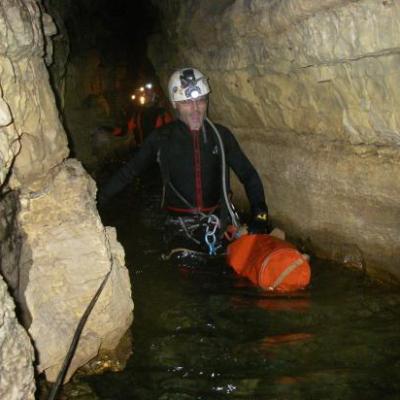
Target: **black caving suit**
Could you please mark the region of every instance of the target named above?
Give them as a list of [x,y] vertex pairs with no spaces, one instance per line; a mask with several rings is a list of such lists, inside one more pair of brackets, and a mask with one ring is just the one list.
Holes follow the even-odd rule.
[[[205,224],[207,220],[203,215],[214,212],[222,218],[228,214],[223,212],[221,165],[220,150],[216,136],[211,126],[205,121],[203,129],[199,131],[190,131],[186,124],[178,120],[153,131],[145,140],[139,152],[111,178],[99,192],[99,205],[104,205],[110,197],[117,193],[156,161],[159,163],[164,185],[164,206],[168,213],[165,238],[169,249],[177,247],[188,247],[195,250],[207,251],[208,247],[204,242]],[[238,143],[231,132],[223,126],[215,124],[224,144],[227,166],[233,170],[243,184],[250,203],[253,216],[267,210],[262,182],[256,170],[242,151]],[[189,231],[189,236],[194,236],[194,240],[187,236]],[[202,243],[196,243],[196,239]]]

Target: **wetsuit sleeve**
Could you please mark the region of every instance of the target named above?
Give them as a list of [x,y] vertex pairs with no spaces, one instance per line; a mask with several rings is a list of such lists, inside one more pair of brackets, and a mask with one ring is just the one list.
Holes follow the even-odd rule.
[[252,215],[256,215],[261,212],[268,212],[263,185],[259,175],[254,167],[242,150],[232,133],[227,128],[222,128],[221,132],[225,148],[226,158],[227,163],[238,177],[244,187],[251,206]]
[[120,169],[99,189],[98,196],[98,204],[101,206],[105,205],[110,199],[112,197],[126,187],[132,181],[134,177],[138,176],[152,164],[156,160],[159,144],[159,134],[154,130],[145,140],[142,146],[138,152]]

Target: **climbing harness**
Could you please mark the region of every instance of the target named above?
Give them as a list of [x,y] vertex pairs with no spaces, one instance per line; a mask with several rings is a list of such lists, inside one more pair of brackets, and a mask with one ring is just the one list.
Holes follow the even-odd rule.
[[[208,256],[215,256],[222,245],[218,243],[221,239],[218,235],[225,227],[218,216],[212,213],[208,213],[201,210],[196,210],[197,218],[194,215],[190,217],[179,217],[169,220],[169,224],[178,225],[181,232],[191,241],[200,247],[203,242],[208,247]],[[221,201],[223,205],[221,210],[222,216],[228,216],[237,232],[240,225],[239,217],[229,198],[228,192],[227,171],[225,151],[222,139],[215,125],[206,117],[206,122],[210,125],[217,139],[221,161],[221,182],[222,190]],[[166,188],[167,186],[182,202],[190,210],[196,209],[180,192],[171,181],[166,154],[160,149],[157,154],[157,162],[159,163],[163,181],[162,207],[164,204]],[[163,258],[168,259],[180,249],[186,252],[187,247],[178,247]],[[168,152],[168,134],[164,134],[163,139],[166,142],[164,147]],[[205,125],[203,124],[202,131],[204,140],[207,140]],[[199,229],[206,228],[202,236],[198,236]],[[235,236],[225,236],[226,240],[230,237],[231,241]]]
[[[221,225],[220,220],[217,215],[212,214],[198,213],[200,214],[184,217],[181,216],[177,217],[168,217],[166,224],[168,226],[174,226],[173,230],[175,233],[172,237],[184,237],[201,248],[202,244],[206,244],[208,250],[205,252],[192,251],[191,254],[201,253],[203,255],[210,255],[215,256],[217,252],[222,246],[218,244],[219,240],[219,229]],[[178,248],[176,248],[167,256],[163,256],[163,259],[169,259],[174,254],[178,252]],[[185,247],[178,247],[182,252],[189,250]]]

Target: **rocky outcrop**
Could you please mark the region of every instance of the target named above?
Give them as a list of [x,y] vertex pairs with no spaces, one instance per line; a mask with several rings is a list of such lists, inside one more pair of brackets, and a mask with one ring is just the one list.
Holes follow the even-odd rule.
[[284,228],[292,238],[303,241],[309,250],[320,256],[343,260],[356,254],[360,262],[371,273],[400,278],[399,264],[395,261],[400,255],[399,226],[400,207],[396,199],[400,194],[400,107],[399,86],[400,4],[396,1],[290,0],[275,2],[251,0],[229,0],[218,2],[208,0],[201,2],[172,0],[167,2],[154,1],[162,11],[164,24],[162,35],[154,38],[150,50],[152,60],[166,82],[169,73],[176,67],[187,65],[197,66],[209,76],[212,88],[211,117],[231,128],[260,172],[266,188],[271,215],[275,224]]
[[81,336],[79,344],[71,364],[67,378],[80,366],[97,356],[101,351],[114,349],[132,322],[132,305],[129,276],[124,264],[124,253],[116,238],[116,234],[114,228],[104,228],[99,218],[94,200],[96,188],[93,180],[87,175],[78,161],[69,159],[55,170],[47,186],[41,192],[28,194],[21,199],[21,209],[19,218],[25,237],[21,266],[24,275],[28,277],[25,291],[26,303],[32,319],[29,331],[39,352],[39,371],[45,371],[47,379],[51,381],[55,380],[78,323],[88,304],[108,272],[112,268],[110,277],[97,302]]
[[65,158],[68,153],[66,136],[58,117],[58,112],[54,102],[54,96],[48,81],[48,73],[43,58],[46,54],[46,50],[42,26],[49,34],[54,31],[51,18],[43,13],[36,1],[29,1],[22,5],[17,1],[8,0],[1,3],[1,10],[2,22],[0,30],[0,60],[2,101],[0,105],[3,114],[1,146],[1,153],[6,161],[1,167],[2,183],[13,162],[10,186],[16,188],[44,178],[49,170]]
[[0,398],[3,400],[17,400],[15,399],[33,400],[35,389],[33,365],[34,356],[32,347],[28,336],[25,331],[17,321],[15,313],[15,307],[11,297],[7,290],[7,286],[0,275]]
[[[121,246],[116,241],[115,232],[102,226],[95,205],[96,186],[78,162],[74,160],[65,161],[69,153],[66,134],[60,121],[45,62],[51,63],[52,48],[50,36],[57,31],[50,16],[45,13],[41,3],[35,0],[5,0],[0,3],[0,235],[0,269],[17,303],[18,314],[29,331],[37,354],[38,369],[45,372],[48,380],[54,380],[64,357],[79,318],[107,272],[112,269],[109,280],[85,327],[77,351],[67,375],[67,380],[77,368],[102,352],[116,347],[132,320],[132,302],[128,275]],[[0,315],[11,316],[8,303],[0,301]],[[25,379],[16,380],[12,399],[17,399],[18,384],[27,385]],[[10,361],[4,356],[8,363],[12,363],[13,351],[8,345],[3,348]],[[15,335],[16,346],[25,346],[23,335]],[[32,363],[31,354],[26,350],[26,366]],[[32,372],[26,374],[26,379],[33,378]],[[21,361],[15,358],[16,368]]]

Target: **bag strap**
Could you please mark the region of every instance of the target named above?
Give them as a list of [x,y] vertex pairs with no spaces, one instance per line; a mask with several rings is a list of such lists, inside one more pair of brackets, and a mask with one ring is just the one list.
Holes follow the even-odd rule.
[[[296,253],[298,253],[300,257],[287,266],[280,274],[270,286],[265,289],[269,291],[274,291],[286,278],[288,275],[300,266],[305,262],[308,261],[308,256],[300,253],[296,251]],[[259,277],[263,272],[266,267],[267,269],[271,256],[271,254],[266,257],[266,258],[263,262],[261,268],[259,272]]]

